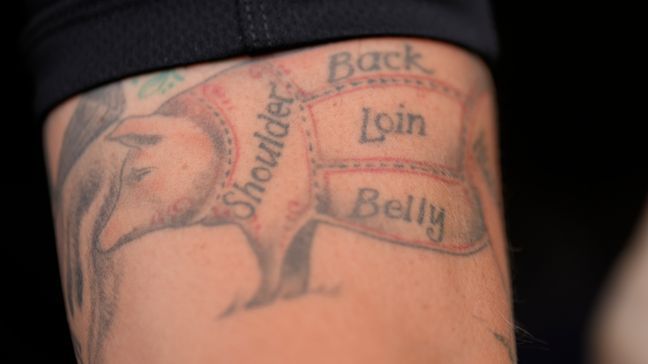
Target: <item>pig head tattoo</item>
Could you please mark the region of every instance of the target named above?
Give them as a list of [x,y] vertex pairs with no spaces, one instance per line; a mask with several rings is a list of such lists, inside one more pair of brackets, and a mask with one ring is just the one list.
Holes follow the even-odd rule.
[[[323,224],[358,233],[381,242],[459,257],[477,253],[489,244],[479,195],[471,181],[473,177],[466,165],[485,158],[473,158],[467,140],[471,138],[471,95],[446,84],[409,44],[398,59],[394,54],[377,54],[356,62],[348,52],[327,55],[328,77],[316,87],[304,86],[290,62],[274,59],[235,66],[169,99],[151,114],[123,117],[126,101],[120,83],[104,87],[82,96],[65,133],[54,186],[54,205],[68,316],[72,321],[79,310],[89,310],[85,344],[74,338],[78,361],[95,364],[104,362],[103,345],[119,312],[117,305],[121,282],[128,279],[122,271],[117,254],[124,247],[153,232],[199,225],[213,228],[218,242],[218,226],[228,224],[240,227],[258,264],[258,290],[244,301],[235,300],[223,315],[229,315],[309,293],[310,256],[316,231]],[[454,140],[437,136],[436,129],[450,127]],[[254,99],[257,106],[238,106],[236,99]],[[399,97],[381,97],[395,91]]]

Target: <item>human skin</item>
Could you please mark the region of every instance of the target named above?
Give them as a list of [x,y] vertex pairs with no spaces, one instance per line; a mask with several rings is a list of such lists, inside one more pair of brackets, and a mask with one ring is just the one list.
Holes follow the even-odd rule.
[[648,362],[648,348],[645,344],[648,338],[648,317],[645,310],[648,305],[648,204],[644,203],[644,211],[636,226],[634,235],[628,247],[619,258],[603,291],[591,325],[590,336],[590,362],[601,364],[626,363],[643,363]]
[[59,260],[67,313],[79,364],[128,363],[508,363],[516,361],[507,255],[500,200],[494,93],[488,69],[479,58],[455,46],[429,40],[406,38],[374,38],[341,42],[258,57],[206,63],[122,80],[72,98],[51,111],[45,126],[45,145],[51,184]]

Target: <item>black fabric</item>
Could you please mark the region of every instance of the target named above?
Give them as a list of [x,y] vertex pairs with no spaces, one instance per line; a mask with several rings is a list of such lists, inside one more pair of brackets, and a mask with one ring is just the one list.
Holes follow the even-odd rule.
[[30,12],[30,20],[23,33],[22,44],[36,83],[34,104],[37,120],[41,120],[52,107],[76,93],[128,76],[157,69],[221,59],[242,54],[256,54],[294,47],[356,37],[390,35],[416,36],[443,40],[468,48],[492,64],[497,54],[497,45],[488,0],[186,0],[27,0],[27,8]]

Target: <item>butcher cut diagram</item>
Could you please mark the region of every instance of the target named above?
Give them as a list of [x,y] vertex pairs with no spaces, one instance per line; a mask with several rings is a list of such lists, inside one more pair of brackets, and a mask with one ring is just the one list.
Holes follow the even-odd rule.
[[[90,322],[89,349],[96,358],[112,317],[110,293],[118,287],[111,276],[113,255],[121,248],[154,231],[198,225],[214,227],[231,223],[241,228],[259,267],[259,290],[240,307],[257,308],[278,299],[298,296],[309,292],[310,255],[318,225],[326,224],[400,246],[459,256],[477,253],[489,243],[478,195],[466,171],[468,125],[465,94],[433,76],[408,73],[380,73],[350,77],[312,89],[304,89],[303,77],[284,64],[265,61],[228,70],[169,99],[150,115],[126,117],[107,129],[98,140],[116,150],[112,159],[91,145],[71,170],[62,191],[64,209],[81,210],[79,201],[95,201],[89,252],[95,281],[91,285],[91,300],[96,309]],[[71,228],[65,231],[69,264],[66,292],[71,310],[82,305],[83,279],[79,261],[79,232]],[[79,212],[63,224],[69,226],[81,219]]]

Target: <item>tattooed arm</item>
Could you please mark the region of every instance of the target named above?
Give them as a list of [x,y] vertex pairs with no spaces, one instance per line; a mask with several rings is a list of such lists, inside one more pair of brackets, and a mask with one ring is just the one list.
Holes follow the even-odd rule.
[[365,363],[498,363],[515,361],[507,256],[499,202],[496,130],[492,87],[486,66],[474,56],[458,48],[429,40],[387,38],[349,41],[252,59],[239,59],[170,70],[116,82],[67,101],[50,114],[46,127],[46,145],[51,178],[59,256],[68,317],[79,363],[111,363],[316,362]]

